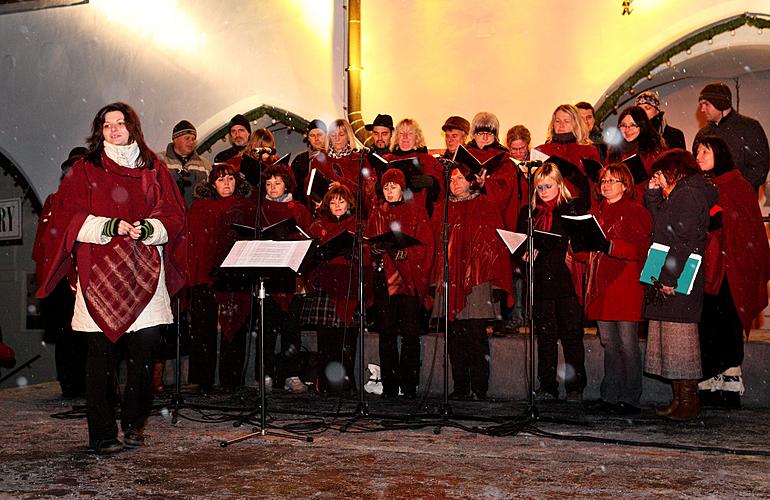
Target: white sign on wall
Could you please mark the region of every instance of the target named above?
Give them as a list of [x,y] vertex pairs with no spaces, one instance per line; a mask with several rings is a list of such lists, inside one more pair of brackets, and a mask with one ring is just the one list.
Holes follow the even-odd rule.
[[21,199],[19,198],[0,200],[0,241],[22,239],[22,228]]

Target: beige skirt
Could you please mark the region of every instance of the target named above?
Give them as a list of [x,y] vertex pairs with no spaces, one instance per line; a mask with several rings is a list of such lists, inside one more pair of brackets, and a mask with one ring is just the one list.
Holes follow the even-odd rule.
[[697,323],[679,323],[649,320],[647,347],[645,361],[645,372],[668,379],[698,379],[702,377],[698,327]]

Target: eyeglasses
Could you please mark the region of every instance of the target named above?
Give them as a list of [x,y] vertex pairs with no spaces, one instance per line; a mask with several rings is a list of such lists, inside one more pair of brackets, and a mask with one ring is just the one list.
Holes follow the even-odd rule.
[[640,127],[636,124],[622,124],[617,127],[620,129],[635,129]]
[[539,184],[541,185],[537,185],[536,188],[539,192],[543,192],[548,190],[552,188],[553,186],[553,184]]
[[601,185],[613,185],[616,183],[623,183],[623,181],[615,179],[602,179],[600,182]]
[[474,135],[479,136],[485,136],[490,137],[494,136],[494,133],[487,131],[477,131],[479,132],[475,132]]

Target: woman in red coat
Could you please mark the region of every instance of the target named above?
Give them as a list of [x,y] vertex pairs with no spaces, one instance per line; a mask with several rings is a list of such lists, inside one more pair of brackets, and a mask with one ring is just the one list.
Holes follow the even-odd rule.
[[[359,172],[362,176],[363,186],[362,198],[363,202],[364,216],[377,205],[376,190],[377,175],[362,153],[354,151],[356,138],[351,126],[345,119],[337,119],[330,124],[328,135],[328,150],[320,152],[311,162],[310,169],[316,169],[329,179],[346,187],[352,194],[355,201],[359,184]],[[317,207],[310,207],[313,211]]]
[[409,191],[405,193],[406,199],[412,199],[427,211],[429,217],[432,214],[436,203],[443,198],[444,189],[443,184],[443,167],[439,164],[438,160],[428,153],[423,133],[418,123],[414,119],[407,118],[402,120],[396,125],[394,133],[395,143],[392,153],[386,155],[385,159],[389,161],[412,158],[422,167],[422,174],[413,176],[406,180]]
[[705,286],[703,314],[699,326],[703,379],[698,386],[706,401],[733,408],[740,407],[740,397],[744,390],[741,371],[743,356],[743,331],[749,332],[753,320],[768,304],[766,288],[770,271],[770,250],[755,191],[734,165],[728,146],[721,138],[714,136],[699,136],[695,144],[698,164],[704,175],[715,183],[719,191],[718,204],[722,211],[713,211],[704,256]]
[[652,223],[649,213],[643,206],[635,201],[636,190],[628,167],[621,163],[609,164],[599,172],[600,192],[603,199],[591,212],[597,219],[609,242],[608,248],[601,252],[592,252],[589,261],[589,278],[585,304],[586,318],[597,321],[601,344],[604,349],[604,376],[600,389],[601,398],[597,405],[598,409],[625,415],[638,414],[642,385],[641,353],[639,347],[638,324],[642,319],[644,288],[638,279],[646,257]]
[[235,223],[252,226],[256,218],[256,208],[250,198],[250,187],[228,162],[214,165],[208,179],[195,186],[196,199],[188,211],[188,285],[191,291],[191,339],[189,379],[191,383],[198,384],[201,392],[209,392],[214,383],[217,360],[217,325],[220,325],[223,338],[220,344],[219,365],[219,381],[222,388],[231,392],[241,385],[250,307],[249,283],[236,284],[230,277],[218,282],[211,272],[223,260],[238,238],[230,224]]
[[[570,104],[562,104],[554,111],[548,127],[546,143],[534,148],[545,154],[562,158],[577,166],[581,173],[586,174],[581,159],[590,159],[600,162],[599,152],[595,145],[591,142],[585,122],[580,116],[577,108]],[[578,196],[577,191],[571,194]],[[569,191],[573,191],[571,185]]]
[[[449,240],[448,251],[449,273],[449,341],[448,346],[452,369],[454,389],[450,396],[454,399],[485,399],[488,387],[489,367],[489,346],[485,328],[488,319],[500,319],[500,307],[513,305],[512,279],[509,253],[496,231],[503,224],[500,216],[484,195],[478,192],[473,174],[467,166],[461,164],[452,171],[449,189],[451,194],[448,212]],[[441,236],[443,232],[444,214],[443,209],[437,209],[433,217],[433,225],[437,248],[433,269],[433,280],[437,291],[432,313],[433,317],[443,317],[444,249]]]
[[[514,162],[509,159],[508,155],[504,155],[495,165],[491,165],[484,173],[483,188],[490,202],[499,212],[503,221],[503,228],[511,231],[515,230],[517,217],[520,210],[517,183],[519,181]],[[473,138],[467,146],[468,152],[478,160],[483,162],[502,152],[508,152],[507,148],[499,142],[499,120],[494,114],[487,112],[480,112],[475,115],[471,124],[471,133]]]
[[[360,319],[356,313],[358,309],[358,267],[354,257],[356,249],[352,237],[348,248],[339,248],[324,260],[319,261],[306,279],[307,294],[303,302],[300,323],[316,328],[318,351],[324,360],[325,374],[319,381],[320,390],[354,390],[354,363],[358,330],[357,324]],[[318,240],[319,247],[348,232],[353,233],[356,229],[355,202],[352,192],[344,185],[337,184],[330,187],[319,208],[319,218],[310,226],[309,235]],[[368,259],[364,264],[364,271],[367,267]]]
[[[302,297],[296,294],[296,282],[288,279],[286,283],[275,281],[268,284],[268,296],[264,303],[265,313],[265,371],[266,377],[274,378],[277,368],[283,373],[284,389],[294,393],[305,393],[308,387],[299,379],[299,354],[301,346],[301,337],[299,323],[299,315],[302,309]],[[296,188],[293,176],[288,166],[277,163],[266,167],[263,176],[263,191],[265,195],[260,204],[261,215],[260,220],[263,230],[293,217],[297,230],[275,237],[267,233],[264,237],[272,239],[305,239],[312,223],[312,217],[306,207],[293,199],[292,191]],[[272,357],[278,335],[281,337],[281,351],[277,361]],[[259,374],[259,365],[255,367]]]
[[[373,253],[379,257],[374,276],[387,291],[377,302],[377,307],[383,329],[379,338],[379,351],[383,389],[383,397],[396,397],[400,390],[406,398],[415,398],[419,380],[420,356],[420,321],[424,306],[431,304],[427,293],[434,253],[434,235],[424,207],[413,200],[405,201],[403,194],[407,184],[404,174],[399,169],[389,169],[382,177],[385,202],[375,209],[368,219],[367,236],[372,237],[393,231],[417,238],[421,244],[403,249],[384,252],[373,249]],[[401,335],[401,354],[399,360],[398,341]]]

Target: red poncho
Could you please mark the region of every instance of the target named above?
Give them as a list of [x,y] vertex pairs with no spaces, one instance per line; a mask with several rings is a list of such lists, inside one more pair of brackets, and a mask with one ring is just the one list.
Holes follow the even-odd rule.
[[[71,268],[73,261],[77,264],[77,274],[88,311],[96,323],[112,341],[116,341],[139,316],[154,295],[159,279],[164,278],[169,295],[175,294],[184,284],[186,271],[185,218],[184,202],[167,168],[157,160],[151,168],[132,169],[119,166],[103,153],[101,159],[103,168],[82,159],[76,163],[64,178],[54,199],[47,225],[40,226],[45,233],[38,240],[45,255],[38,262],[39,298],[47,296]],[[160,277],[160,253],[157,249],[126,237],[114,237],[105,245],[82,243],[76,241],[79,230],[89,215],[120,218],[129,222],[152,218],[160,220],[168,234],[168,241],[163,251],[164,277]]]
[[[377,205],[376,193],[377,174],[366,158],[358,153],[353,153],[341,158],[335,159],[321,151],[311,162],[311,169],[316,168],[332,181],[337,182],[349,188],[355,199],[358,187],[359,171],[360,164],[367,170],[368,175],[363,177],[364,183],[364,192],[362,196],[364,207],[364,216]],[[307,191],[308,176],[305,186],[305,191]],[[363,157],[363,162],[358,161]]]
[[396,260],[388,253],[383,254],[383,263],[385,274],[389,287],[389,295],[393,295],[390,290],[392,283],[399,283],[402,289],[395,292],[413,296],[417,295],[427,308],[430,304],[427,290],[431,276],[431,271],[434,254],[434,237],[431,225],[424,208],[413,201],[391,205],[386,202],[373,211],[369,218],[366,233],[370,238],[390,231],[393,223],[397,223],[402,233],[414,237],[423,244],[410,247],[406,249],[406,259]]
[[722,209],[722,227],[709,233],[704,254],[705,292],[716,296],[725,276],[728,280],[732,297],[737,311],[745,330],[750,330],[752,321],[768,304],[766,285],[770,276],[770,249],[755,191],[738,170],[734,169],[714,178],[713,182],[717,185],[719,191],[718,204]]
[[[437,198],[432,202],[436,205],[443,200],[445,190],[444,185],[443,167],[435,157],[429,153],[413,151],[411,153],[407,152],[402,152],[399,154],[388,153],[384,158],[388,161],[392,161],[414,157],[418,160],[423,170],[423,174],[433,177],[438,187],[438,193]],[[427,209],[427,205],[428,189],[422,189],[413,193],[412,201],[416,202],[419,206]],[[406,179],[408,184],[410,179]]]
[[189,229],[188,240],[188,261],[189,275],[188,286],[205,285],[214,289],[217,302],[220,306],[219,321],[223,335],[232,341],[234,334],[248,317],[250,310],[250,292],[246,290],[224,290],[216,286],[217,278],[211,275],[212,270],[221,263],[239,237],[230,224],[234,223],[253,226],[256,219],[256,208],[251,200],[237,194],[224,198],[197,198],[189,209],[188,220]]
[[[450,233],[449,246],[450,289],[449,294],[449,317],[450,321],[465,308],[466,298],[475,286],[491,281],[493,287],[503,290],[507,293],[506,303],[510,308],[513,304],[512,278],[509,253],[495,229],[502,228],[502,221],[497,211],[491,205],[483,194],[474,198],[461,201],[449,202],[448,217]],[[436,256],[434,261],[432,282],[440,289],[443,285],[443,245],[441,237],[444,219],[442,210],[435,210],[433,217],[433,225],[436,244]]]
[[[506,154],[492,171],[487,173],[487,177],[484,185],[489,202],[498,210],[503,221],[503,229],[514,231],[516,227],[517,218],[521,206],[520,203],[517,183],[519,182],[515,166],[510,157]],[[468,151],[479,161],[483,162],[500,153],[501,149],[497,148],[491,148],[481,149],[469,146]]]

